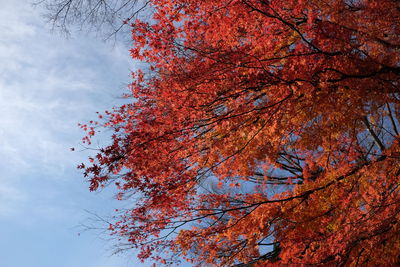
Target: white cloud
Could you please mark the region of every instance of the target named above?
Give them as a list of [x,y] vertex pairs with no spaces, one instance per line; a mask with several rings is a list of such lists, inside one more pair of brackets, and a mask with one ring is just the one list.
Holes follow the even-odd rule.
[[[130,61],[127,48],[119,46],[112,47],[92,38],[81,36],[77,39],[65,39],[59,36],[52,35],[43,22],[39,11],[32,8],[28,1],[0,0],[0,28],[2,29],[0,41],[0,167],[0,199],[11,199],[11,194],[25,196],[17,201],[0,201],[0,209],[11,209],[12,204],[19,205],[23,202],[28,206],[40,196],[40,185],[33,192],[28,185],[56,179],[70,179],[71,174],[76,176],[75,165],[84,159],[84,153],[70,153],[69,147],[77,145],[83,133],[77,126],[77,122],[84,122],[95,117],[95,111],[101,111],[117,103],[116,97],[123,92],[121,82],[129,82],[129,73]],[[49,207],[40,210],[50,210],[56,203],[48,202]],[[63,190],[55,186],[51,190]]]

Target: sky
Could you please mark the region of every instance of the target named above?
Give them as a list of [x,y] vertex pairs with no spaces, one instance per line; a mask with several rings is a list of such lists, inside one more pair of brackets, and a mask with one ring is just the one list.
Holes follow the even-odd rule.
[[[81,225],[90,223],[91,213],[108,217],[119,204],[114,198],[110,188],[100,193],[89,192],[88,187],[76,165],[86,160],[89,152],[81,149],[80,143],[83,133],[77,125],[96,118],[96,111],[103,111],[117,105],[121,102],[120,98],[130,80],[130,72],[135,66],[129,56],[128,47],[121,43],[105,43],[101,40],[83,33],[74,33],[70,39],[53,32],[43,19],[41,10],[32,6],[29,0],[0,0],[0,198],[0,267],[112,267],[149,266],[137,262],[131,253],[118,256],[111,256],[113,243],[98,231],[83,231]],[[70,147],[75,147],[77,151],[71,152]]]

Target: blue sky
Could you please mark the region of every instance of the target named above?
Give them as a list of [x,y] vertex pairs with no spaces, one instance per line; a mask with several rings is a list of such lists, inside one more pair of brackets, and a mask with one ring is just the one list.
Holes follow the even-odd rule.
[[80,173],[74,166],[86,159],[87,152],[70,152],[69,147],[76,147],[79,151],[79,144],[83,133],[76,125],[80,122],[86,122],[96,117],[95,111],[102,111],[120,103],[119,97],[124,91],[130,80],[129,74],[134,65],[129,56],[128,48],[120,44],[107,44],[98,39],[77,33],[68,39],[56,34],[52,34],[41,16],[41,11],[32,7],[29,0],[0,0],[0,115],[0,219],[0,267],[81,267],[147,266],[139,264],[131,255],[111,256],[113,242],[103,240],[101,235],[97,231],[81,232],[80,224],[87,223],[90,216],[85,210],[105,216],[110,215],[118,205],[112,198],[114,192],[90,193]]

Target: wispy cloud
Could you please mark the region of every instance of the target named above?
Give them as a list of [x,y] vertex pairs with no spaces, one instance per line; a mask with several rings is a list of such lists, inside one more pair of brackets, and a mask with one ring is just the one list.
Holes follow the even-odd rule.
[[2,175],[18,172],[52,172],[55,168],[62,172],[63,168],[73,160],[67,149],[75,138],[80,134],[76,126],[77,122],[87,120],[90,113],[94,115],[94,111],[113,104],[113,96],[119,95],[122,90],[112,91],[116,87],[122,88],[114,80],[118,79],[128,81],[128,62],[129,58],[126,51],[119,47],[112,49],[89,38],[82,38],[78,40],[68,40],[51,36],[49,32],[42,29],[41,18],[25,1],[6,1],[0,12],[0,28],[4,29],[0,43],[0,156],[3,160],[0,166],[6,168]]
[[87,121],[95,117],[95,111],[101,111],[119,103],[117,97],[122,94],[125,84],[129,82],[129,68],[133,67],[126,47],[116,45],[112,47],[90,37],[80,36],[76,39],[68,39],[52,34],[40,15],[41,11],[33,8],[28,1],[0,0],[1,5],[0,16],[0,105],[0,219],[10,216],[29,217],[31,221],[57,218],[56,211],[61,210],[64,217],[71,218],[80,201],[88,197],[82,194],[85,186],[79,178],[74,166],[86,157],[86,153],[70,153],[69,148],[78,144],[82,134],[76,123]]

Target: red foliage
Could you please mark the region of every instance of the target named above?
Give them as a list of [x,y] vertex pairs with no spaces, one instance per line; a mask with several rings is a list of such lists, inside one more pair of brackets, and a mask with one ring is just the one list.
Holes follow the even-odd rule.
[[[86,169],[85,175],[90,176],[91,190],[96,190],[98,186],[116,180],[119,199],[128,199],[132,192],[142,197],[110,229],[141,249],[140,258],[150,257],[168,264],[178,255],[198,264],[231,265],[245,263],[284,265],[322,264],[386,266],[400,264],[399,183],[400,174],[398,121],[400,109],[399,81],[400,73],[400,7],[398,1],[390,0],[353,1],[233,0],[150,0],[153,10],[152,19],[131,21],[134,46],[131,51],[132,57],[148,63],[149,67],[135,73],[130,87],[132,102],[104,114],[104,127],[113,129],[112,143],[101,150]],[[161,259],[155,253],[169,247],[173,253]],[[85,125],[89,139],[94,133],[93,128]]]

